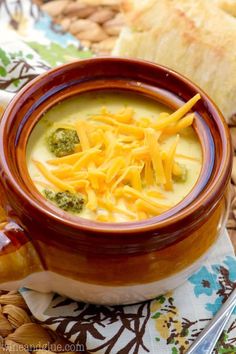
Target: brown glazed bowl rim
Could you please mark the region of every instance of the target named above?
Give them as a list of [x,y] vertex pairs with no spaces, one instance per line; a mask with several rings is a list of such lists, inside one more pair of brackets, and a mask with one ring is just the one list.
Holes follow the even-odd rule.
[[[82,230],[95,231],[99,233],[109,233],[109,235],[125,232],[130,234],[134,233],[160,229],[182,223],[184,225],[191,219],[197,219],[206,217],[208,212],[217,202],[222,196],[231,174],[232,156],[232,150],[230,137],[227,125],[222,114],[206,93],[188,79],[176,72],[163,66],[142,60],[120,58],[118,57],[100,57],[96,58],[86,59],[59,66],[48,71],[40,75],[25,86],[12,100],[4,113],[0,126],[0,149],[2,170],[7,177],[8,183],[8,188],[12,189],[18,198],[28,205],[29,210],[34,210],[34,215],[40,215],[41,220],[48,219],[56,223],[60,226]],[[165,218],[165,213],[155,217],[140,221],[121,223],[105,223],[88,220],[80,217],[74,217],[67,213],[61,211],[38,194],[36,202],[27,191],[29,189],[35,196],[35,188],[33,184],[25,189],[22,183],[16,180],[13,169],[9,165],[10,158],[5,144],[9,141],[7,134],[12,123],[17,108],[27,95],[29,91],[42,81],[52,80],[54,76],[69,69],[88,65],[93,62],[93,64],[106,65],[110,63],[120,65],[128,65],[133,64],[143,69],[147,68],[159,71],[173,77],[192,92],[199,93],[206,109],[214,119],[217,124],[221,140],[222,150],[222,156],[217,174],[211,182],[201,191],[200,195],[184,208],[179,210],[178,212]],[[23,181],[25,176],[21,176]]]

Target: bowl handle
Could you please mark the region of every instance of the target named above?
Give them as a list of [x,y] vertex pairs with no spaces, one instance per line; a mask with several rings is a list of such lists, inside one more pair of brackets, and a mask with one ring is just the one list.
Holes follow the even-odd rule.
[[[14,221],[7,221],[7,216],[0,202],[0,289],[5,290],[17,290],[28,283],[27,278],[30,280],[30,275],[44,270],[42,263],[38,254],[26,231]],[[0,119],[6,107],[16,94],[0,90]]]
[[44,270],[40,259],[33,245],[24,229],[15,222],[11,221],[7,222],[4,221],[0,223],[0,289],[5,290],[16,290],[23,286],[27,284],[26,278],[32,274]]
[[[7,221],[8,218],[0,202],[0,290],[17,290],[21,287],[27,285],[28,281],[30,282],[30,275],[44,270],[42,263],[38,254],[26,231],[16,222],[12,220]],[[14,93],[7,92],[0,90],[0,119],[6,107],[15,95]]]

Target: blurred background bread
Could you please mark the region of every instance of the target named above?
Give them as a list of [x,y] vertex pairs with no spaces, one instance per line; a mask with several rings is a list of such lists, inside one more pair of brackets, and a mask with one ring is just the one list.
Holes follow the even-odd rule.
[[[235,58],[236,46],[236,18],[223,10],[210,1],[202,0],[149,0],[145,1],[135,0],[124,0],[122,6],[127,26],[122,32],[117,42],[113,54],[149,60],[166,66],[179,72],[200,86],[218,105],[228,122],[232,119],[236,111],[236,62]],[[226,3],[221,1],[216,3],[222,5]]]

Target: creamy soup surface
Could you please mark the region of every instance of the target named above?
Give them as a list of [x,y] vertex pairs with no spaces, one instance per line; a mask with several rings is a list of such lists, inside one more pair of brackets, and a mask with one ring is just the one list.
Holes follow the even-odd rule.
[[[27,147],[27,163],[29,174],[34,184],[40,193],[51,202],[65,210],[81,217],[103,222],[125,222],[146,219],[160,214],[176,205],[192,190],[198,179],[202,165],[202,149],[196,134],[189,122],[195,120],[192,112],[181,113],[181,118],[177,119],[169,109],[155,102],[136,95],[111,92],[101,92],[99,93],[88,93],[65,100],[47,111],[31,133]],[[69,149],[61,154],[52,150],[52,133],[64,133],[66,129],[73,133],[74,142],[73,149]],[[66,191],[75,202],[74,196],[81,198],[81,208],[70,209],[71,200],[63,200],[61,204],[57,203]],[[198,99],[191,103],[192,107]],[[165,125],[169,118],[170,123]],[[131,130],[127,127],[136,127]]]

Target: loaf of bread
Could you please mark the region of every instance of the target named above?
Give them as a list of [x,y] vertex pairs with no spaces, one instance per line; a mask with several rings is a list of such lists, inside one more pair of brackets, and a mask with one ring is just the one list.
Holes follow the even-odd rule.
[[[236,9],[235,1],[228,0],[123,0],[123,7],[127,25],[120,35],[113,53],[119,55],[144,59],[159,63],[177,71],[190,79],[208,93],[221,110],[228,121],[236,112],[236,19],[233,14]],[[228,5],[227,12],[225,6]]]

